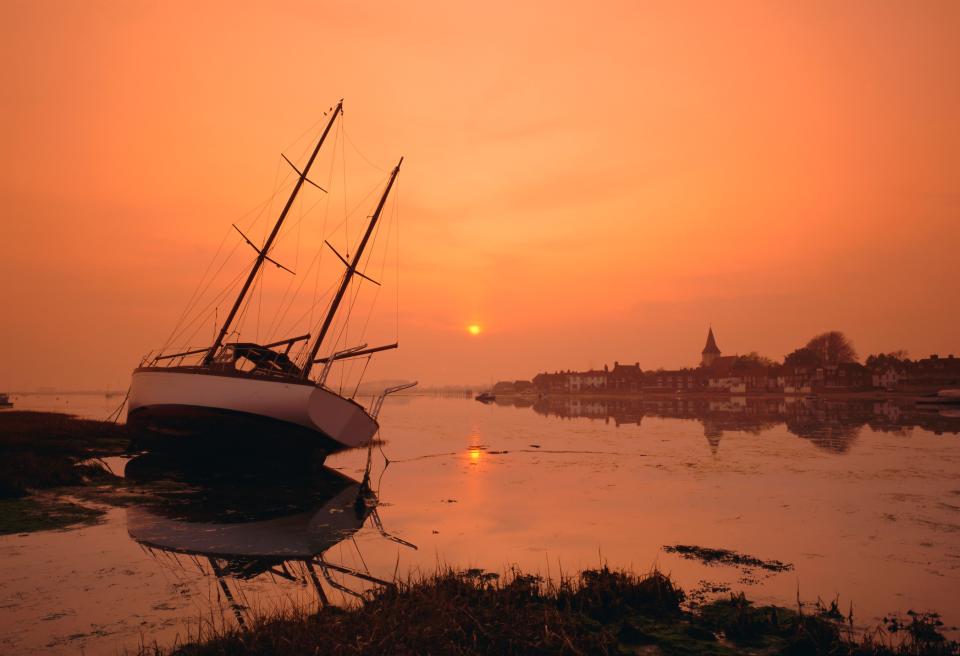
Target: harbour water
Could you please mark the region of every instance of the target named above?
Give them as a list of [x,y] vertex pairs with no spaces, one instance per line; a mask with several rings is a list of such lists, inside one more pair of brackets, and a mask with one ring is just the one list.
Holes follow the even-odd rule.
[[[366,450],[338,454],[327,459],[323,489],[293,491],[287,511],[248,515],[239,499],[224,519],[203,505],[204,518],[160,512],[137,503],[111,508],[95,526],[0,537],[0,652],[112,654],[144,643],[168,646],[216,626],[229,626],[259,613],[290,605],[316,606],[320,594],[333,603],[353,603],[351,591],[449,566],[504,572],[513,567],[555,578],[602,564],[644,571],[657,566],[687,590],[744,590],[751,599],[785,605],[835,599],[860,628],[873,626],[890,613],[925,610],[940,611],[948,627],[960,623],[960,416],[937,409],[921,412],[889,402],[806,399],[559,399],[483,404],[464,399],[407,396],[390,399],[382,412],[382,444],[371,451],[368,492],[362,485],[369,457]],[[18,408],[58,410],[105,418],[123,399],[100,396],[14,397]],[[792,565],[785,571],[704,563],[666,549],[676,544],[723,549]],[[297,554],[322,547],[322,566],[312,571]],[[249,556],[252,550],[270,550],[278,556],[269,562]]]

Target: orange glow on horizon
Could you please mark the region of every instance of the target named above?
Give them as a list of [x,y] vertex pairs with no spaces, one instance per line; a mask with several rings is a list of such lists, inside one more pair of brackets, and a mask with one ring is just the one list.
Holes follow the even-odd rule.
[[[8,127],[0,183],[5,208],[0,223],[9,252],[0,261],[6,310],[0,323],[0,390],[127,388],[131,371],[145,353],[162,346],[221,245],[249,261],[252,252],[233,229],[291,172],[279,152],[299,165],[328,108],[343,96],[345,112],[310,177],[321,187],[333,176],[342,196],[305,189],[272,255],[298,276],[269,266],[252,299],[279,306],[289,285],[320,293],[337,281],[336,256],[326,251],[322,277],[306,273],[326,237],[341,254],[350,251],[373,204],[365,196],[403,155],[404,162],[386,215],[400,217],[396,231],[387,222],[376,243],[388,256],[369,265],[383,292],[370,321],[344,331],[343,348],[400,342],[400,348],[373,356],[366,380],[419,380],[423,386],[528,379],[542,371],[639,362],[644,369],[696,366],[710,321],[724,354],[756,352],[777,359],[826,329],[844,330],[862,355],[906,348],[912,357],[960,352],[954,266],[960,235],[956,198],[960,188],[960,85],[952,82],[960,55],[960,3],[852,0],[843,3],[699,2],[581,4],[449,3],[250,5],[139,3],[66,3],[4,2],[2,27],[6,72],[0,119]],[[274,315],[251,306],[242,338],[279,339],[316,330],[321,304],[302,303],[285,315],[302,325],[273,327]],[[231,302],[217,297],[182,342],[195,348],[207,346]],[[247,235],[260,244],[284,201],[277,196]],[[347,160],[345,170],[331,165],[333,152]]]

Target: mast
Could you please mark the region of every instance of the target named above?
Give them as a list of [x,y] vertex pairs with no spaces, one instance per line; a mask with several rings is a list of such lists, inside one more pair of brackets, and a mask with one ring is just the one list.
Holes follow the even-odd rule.
[[268,253],[304,181],[308,181],[307,175],[337,116],[342,110],[343,99],[341,99],[334,110],[311,156],[300,175],[273,229],[259,253],[247,278],[215,341],[203,359],[202,365],[209,365],[227,334],[232,322],[263,263],[267,258]]
[[301,374],[302,378],[307,379],[317,354],[330,327],[350,281],[355,274],[362,255],[380,216],[388,196],[398,174],[403,161],[402,157],[391,173],[389,180],[363,237],[344,275],[337,293],[325,318],[319,333],[311,349]]

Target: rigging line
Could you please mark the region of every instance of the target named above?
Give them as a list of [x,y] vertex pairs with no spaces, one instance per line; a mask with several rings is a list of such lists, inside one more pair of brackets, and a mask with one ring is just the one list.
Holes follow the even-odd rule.
[[[258,342],[260,337],[260,329],[262,316],[263,302],[263,292],[265,275],[260,275],[258,282],[259,294],[257,310],[257,320],[255,334],[255,342]],[[261,272],[265,274],[266,268],[261,268]]]
[[208,263],[207,267],[193,292],[189,298],[186,305],[177,320],[166,341],[161,348],[161,350],[166,349],[167,345],[179,328],[181,323],[185,318],[195,298],[199,293],[214,263],[217,259],[230,233],[226,231],[214,255]]
[[[319,304],[329,291],[325,292],[322,297],[317,298],[317,291],[319,284],[320,265],[323,260],[323,250],[320,250],[314,282],[314,301],[309,308],[310,316],[308,323],[312,330],[314,323],[312,312]],[[378,185],[371,188],[360,202],[351,210],[351,214],[355,212],[374,192],[379,190],[385,181],[381,181]],[[294,298],[291,298],[287,307],[283,312],[283,319],[287,315],[300,291],[300,289],[307,279],[306,276],[302,279],[300,286],[294,294]],[[324,237],[327,233],[326,230],[327,220],[329,213],[329,200],[325,211],[324,226]],[[331,232],[337,231],[342,223],[332,227]],[[306,314],[298,319],[297,326],[303,319]],[[369,261],[372,251],[370,251],[367,256]],[[282,320],[276,322],[278,327]],[[375,230],[379,232],[380,226]],[[332,177],[332,165],[331,167],[331,179]]]
[[[378,223],[371,238],[370,246],[365,255],[365,259],[361,264],[359,262],[356,270],[365,274],[374,253],[379,233],[382,228],[382,223]],[[348,305],[348,310],[345,316],[346,320],[342,334],[346,337],[346,324],[348,324],[361,289],[359,282],[355,287],[351,287],[352,294],[350,303]],[[377,285],[377,296],[381,287]]]
[[[227,255],[216,271],[208,280],[206,284],[187,309],[184,314],[184,321],[192,313],[194,312],[197,306],[208,292],[217,278],[232,258],[241,244],[236,243]],[[181,326],[170,339],[171,343],[178,339],[192,322],[188,322],[184,325],[181,321]]]
[[[359,335],[358,341],[362,341],[365,336],[374,312],[382,287],[383,286],[377,286],[362,328]],[[364,265],[364,274],[370,265],[372,259],[381,225],[378,225],[372,237],[370,249],[367,259]],[[389,248],[389,240],[390,230],[388,227],[387,234],[387,242],[384,248],[383,257],[381,261],[381,271],[379,279],[384,280],[383,275],[385,271],[386,259]]]
[[381,167],[373,162],[367,157],[364,154],[356,145],[350,136],[345,126],[345,122],[341,120],[344,134],[346,140],[357,153],[367,164],[385,174],[389,173],[389,169]]
[[195,325],[191,334],[185,340],[188,344],[199,331],[204,328],[207,320],[215,313],[220,304],[247,273],[241,271],[227,286],[208,303],[204,310],[185,326],[179,338],[191,327]]
[[[237,335],[237,340],[238,342],[243,331],[243,324],[252,301],[254,294],[250,294],[245,300],[237,316],[236,330],[230,332]],[[264,273],[264,269],[261,268],[253,282],[255,287],[262,280]]]
[[360,376],[357,377],[357,385],[353,389],[353,394],[350,395],[350,398],[353,399],[357,398],[357,392],[359,392],[361,383],[363,383],[363,378],[367,373],[367,369],[370,365],[370,360],[374,359],[371,354],[366,357],[366,362],[363,363],[363,369],[360,373]]
[[[178,331],[181,331],[181,324],[193,310],[207,292],[218,275],[232,258],[241,243],[236,243],[227,255],[214,274],[204,283],[211,267],[215,263],[230,232],[228,229],[220,246],[208,266],[195,291],[161,350],[165,350],[178,336]],[[247,217],[257,212],[258,216],[262,215],[265,207],[271,200],[272,196],[265,199],[238,217],[237,222],[242,222],[243,218]]]
[[[321,248],[314,257],[310,266],[317,265],[314,280],[314,287],[313,302],[310,307],[311,313],[308,326],[313,327],[312,311],[319,302],[317,295],[319,284],[319,276],[323,261],[324,249]],[[295,302],[308,278],[310,268],[307,273],[303,276],[288,304],[278,316],[274,323],[277,330]],[[325,201],[323,225],[321,232],[322,237],[328,236],[326,231],[329,217],[330,201],[330,194],[326,194],[313,204],[308,212],[312,211],[320,201]],[[332,182],[335,160],[331,158],[326,184],[329,189],[333,188]],[[337,133],[334,133],[334,148],[336,148],[337,138]],[[293,282],[291,278],[288,291]],[[283,295],[285,301],[287,292]],[[283,307],[283,301],[280,306]]]
[[[329,110],[324,111],[322,116],[296,138],[285,146],[282,150],[288,150],[303,139],[308,133],[314,132],[321,123],[329,114]],[[342,113],[341,115],[341,121],[342,119]]]
[[[325,200],[324,228],[321,233],[325,236],[327,220],[329,213],[330,194],[324,194],[304,212],[301,198],[296,199],[300,202],[301,215],[295,223],[286,225],[282,228],[276,239],[278,244],[293,228],[297,229],[298,239],[297,262],[299,261],[300,235],[303,221],[309,216],[319,203]],[[281,310],[283,318],[295,302],[308,276],[304,274],[292,297],[287,298],[295,280],[291,278],[278,305],[278,312],[271,323],[269,333],[279,329],[282,323]],[[327,175],[326,188],[333,189],[331,184],[334,161],[331,157],[331,164]],[[334,151],[338,140],[338,133],[334,131]],[[322,263],[322,248],[320,252],[321,258],[318,264]],[[283,310],[285,303],[288,305]]]
[[[343,323],[334,342],[335,346],[343,339],[345,344],[348,337],[349,323],[361,290],[359,282],[354,289],[351,285],[351,290],[348,294],[349,302]],[[378,224],[375,228],[371,241],[370,247],[362,264],[356,269],[365,273],[370,263],[382,224]],[[377,287],[360,336],[361,341],[365,334],[374,310],[382,286]],[[340,367],[340,393],[342,394],[344,378],[352,374],[355,362],[351,361]],[[361,375],[365,373],[366,365]]]
[[[301,215],[297,221],[290,224],[284,224],[278,234],[276,243],[279,243],[280,239],[291,232],[290,231],[299,226],[319,203],[323,201],[326,196],[330,194],[325,194],[317,200],[305,211],[302,210],[302,204],[301,206]],[[302,198],[298,196],[297,201],[298,203],[302,203]]]
[[187,346],[200,329],[204,327],[210,316],[215,314],[216,309],[229,293],[232,288],[237,284],[244,274],[241,272],[219,293],[210,300],[205,308],[192,319],[184,325],[180,332],[171,343],[184,343],[179,341],[183,339],[188,330],[194,330],[186,338]]
[[[271,198],[268,214],[272,216],[273,214],[273,202],[276,197],[278,189],[278,182],[280,174],[280,159],[276,159],[275,174],[273,187],[275,191]],[[266,237],[269,233],[270,227],[268,223],[264,223],[265,231],[261,241],[261,247],[266,241]],[[287,173],[282,184],[285,184],[287,179],[291,172],[287,170]]]
[[[202,325],[209,318],[211,308],[223,301],[232,289],[233,290],[245,274],[242,270],[224,288],[220,290],[194,318],[184,324],[180,331],[171,341],[172,343],[182,338],[184,334],[199,322]],[[197,332],[196,328],[187,340],[193,339]],[[226,264],[225,261],[214,276],[218,275]],[[240,244],[237,244],[234,249],[238,248]]]
[[183,321],[194,311],[196,307],[207,293],[219,275],[230,261],[242,242],[236,242],[215,272],[209,278],[203,287],[184,311],[183,315],[176,328],[168,339],[164,349],[181,337],[184,332],[193,324],[192,320],[183,325]]
[[[373,185],[366,194],[349,212],[349,216],[353,216],[360,207],[364,206],[367,200],[376,192],[382,190],[387,178],[383,178]],[[340,227],[344,225],[345,218],[344,220],[330,228],[329,232],[324,231],[323,237],[329,237],[333,233],[338,231]]]
[[[313,203],[291,227],[297,229],[297,241],[296,262],[298,263],[300,250],[300,228],[301,224],[312,211],[323,199],[322,198]],[[282,308],[287,301],[290,290],[296,281],[294,276],[290,276],[287,286],[278,304],[278,308]],[[293,296],[289,301],[291,305],[295,300],[305,280],[305,276],[309,274],[309,267],[307,273],[301,276],[301,282]],[[282,230],[278,236],[275,243],[279,243],[287,233]],[[271,331],[279,327],[276,318],[271,324]],[[295,264],[293,268],[297,269],[299,264]],[[322,248],[318,253],[322,254]],[[311,260],[311,268],[314,262]]]
[[299,218],[295,226],[297,229],[297,237],[295,255],[294,265],[293,269],[296,270],[298,268],[301,245],[301,237],[302,229],[301,225],[306,215],[310,211],[304,212],[304,203],[302,197],[298,197],[297,201],[299,213]]
[[[335,345],[339,343],[344,333],[345,328],[347,324],[345,324],[340,327],[339,332],[334,331],[336,336],[333,344]],[[352,307],[355,301],[355,294],[354,296],[354,300],[348,302],[348,307]],[[372,250],[367,252],[367,262],[369,262],[369,259],[372,253]],[[328,303],[327,308],[327,312],[324,314],[328,314],[330,306]],[[372,189],[368,194],[372,192],[377,189]],[[377,232],[379,232],[380,226],[377,227]],[[346,316],[349,319],[349,310]],[[364,264],[363,268],[365,271],[366,264]],[[304,365],[309,364],[304,361]],[[361,204],[358,203],[357,208]],[[359,287],[357,289],[359,292]],[[354,212],[355,210],[356,208],[354,208]],[[349,294],[348,297],[349,299]],[[332,304],[332,299],[331,302]]]
[[[269,329],[270,334],[279,329],[287,315],[297,299],[303,286],[306,282],[315,265],[318,265],[323,250],[317,252],[301,278],[297,287],[293,294],[288,297],[291,288],[295,281],[292,276],[279,305],[278,311]],[[312,325],[312,321],[308,323]]]
[[241,219],[235,222],[244,229],[245,232],[252,233],[254,228],[264,216],[272,215],[273,203],[280,191],[284,189],[291,174],[288,170],[284,175],[282,179],[279,179],[279,172],[280,168],[278,163],[275,172],[274,184],[271,192],[262,204],[258,206],[260,208],[255,215],[249,212],[242,217],[251,217],[248,223],[243,223]]
[[[348,324],[360,292],[360,287],[358,284],[352,294],[348,293],[348,299],[347,310],[341,323],[333,343],[336,351],[336,346],[342,342],[346,347],[346,340]],[[343,374],[346,367],[341,366],[340,370],[341,376],[341,394],[342,392],[342,384]],[[344,364],[352,364],[351,360]]]
[[[343,192],[345,217],[344,221],[345,235],[345,243],[349,243],[348,218],[349,220],[348,207],[348,191],[346,175],[346,163],[345,146],[341,141],[341,156],[343,172]],[[339,127],[341,134],[343,131],[343,121],[340,121]],[[349,259],[349,249],[345,256]]]
[[[375,309],[378,298],[383,286],[377,286],[374,296],[371,302],[370,309],[365,320],[365,322],[360,334],[361,342],[365,335]],[[384,247],[380,270],[379,280],[384,280],[384,276],[386,265],[387,255],[389,251],[390,241],[390,237],[392,233],[392,219],[387,230],[387,241]],[[374,245],[376,241],[376,232],[371,243]],[[371,246],[371,260],[373,250]],[[376,231],[379,232],[379,225]]]
[[[334,281],[313,305],[314,306],[310,308],[301,315],[293,325],[299,325],[316,306],[323,302],[338,283],[340,281]],[[313,323],[309,323],[308,325],[311,331],[315,328]]]
[[[319,286],[320,269],[323,262],[324,249],[319,250],[319,259],[317,269],[314,276],[314,285],[313,304],[311,305],[310,316],[308,325],[313,326],[313,308],[317,305],[318,301],[317,293]],[[331,195],[326,193],[325,198],[324,214],[323,223],[321,229],[321,236],[326,239],[331,203]],[[335,159],[331,156],[326,183],[328,188],[332,188]],[[301,348],[301,354],[307,346],[306,341]],[[344,118],[341,111],[341,121]],[[335,144],[336,142],[336,133],[335,135]]]
[[395,299],[396,303],[395,320],[395,341],[399,342],[400,289],[400,189],[400,179],[394,182],[397,189],[394,198],[394,218],[393,227],[396,231],[395,248],[395,263],[396,267],[395,276]]

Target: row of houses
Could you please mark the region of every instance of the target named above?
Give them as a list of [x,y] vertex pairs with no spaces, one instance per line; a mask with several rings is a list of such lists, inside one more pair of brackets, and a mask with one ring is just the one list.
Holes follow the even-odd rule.
[[494,394],[581,394],[626,393],[646,391],[675,391],[745,393],[776,393],[795,394],[825,391],[946,387],[960,385],[960,357],[932,355],[928,358],[912,361],[884,358],[873,360],[871,368],[856,362],[817,366],[796,366],[766,363],[755,357],[723,356],[710,329],[699,367],[674,370],[643,371],[638,363],[626,364],[614,362],[613,367],[583,371],[560,371],[538,374],[530,381],[502,381],[493,387]]

